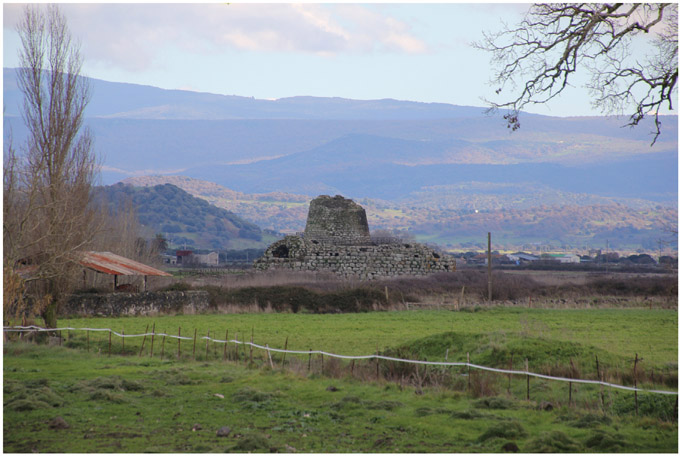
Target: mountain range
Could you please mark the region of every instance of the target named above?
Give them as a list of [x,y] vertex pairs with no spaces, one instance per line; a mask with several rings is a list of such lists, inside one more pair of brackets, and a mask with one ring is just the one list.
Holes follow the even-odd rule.
[[[415,223],[405,223],[421,210],[441,211],[439,220],[449,220],[452,214],[470,211],[538,211],[540,207],[588,207],[621,205],[631,211],[652,210],[658,206],[675,211],[678,197],[678,116],[663,117],[662,134],[652,146],[652,125],[647,121],[635,128],[621,128],[627,119],[604,117],[556,117],[522,114],[520,131],[508,131],[501,116],[485,116],[484,108],[437,103],[422,103],[394,100],[352,100],[337,98],[299,97],[271,100],[174,90],[90,79],[94,95],[86,111],[86,123],[95,138],[95,151],[102,156],[102,184],[112,184],[134,176],[179,176],[209,182],[246,197],[233,198],[244,209],[267,193],[289,205],[277,215],[272,212],[263,227],[287,231],[299,229],[299,215],[291,216],[290,212],[318,194],[340,194],[384,208],[379,212],[386,226],[417,229]],[[17,145],[27,135],[20,118],[21,95],[16,85],[16,69],[4,69],[5,143],[10,135]],[[407,215],[401,225],[387,216],[385,210]],[[456,227],[449,227],[447,237],[456,243]],[[249,219],[260,224],[263,216]],[[249,210],[234,213],[248,217]],[[590,217],[598,217],[598,211],[590,211]],[[540,242],[540,234],[529,236]]]

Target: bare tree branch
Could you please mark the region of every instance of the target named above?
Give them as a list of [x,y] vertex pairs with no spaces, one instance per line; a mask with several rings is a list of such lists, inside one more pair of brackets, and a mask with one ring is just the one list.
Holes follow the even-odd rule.
[[[523,21],[515,27],[504,26],[503,30],[494,33],[484,32],[482,41],[472,46],[492,53],[491,61],[496,69],[491,81],[497,88],[496,94],[514,92],[507,100],[499,102],[486,100],[490,107],[488,113],[508,108],[509,113],[504,116],[510,129],[516,130],[520,126],[519,117],[520,111],[530,105],[546,103],[561,94],[569,85],[578,69],[584,68],[591,73],[591,81],[587,86],[593,97],[593,106],[608,114],[629,112],[628,126],[636,126],[648,115],[654,116],[655,127],[653,145],[661,133],[660,108],[665,105],[672,110],[678,75],[678,4],[585,4],[533,4]],[[656,34],[650,41],[652,50],[646,62],[632,62],[630,47],[633,37],[650,33]]]

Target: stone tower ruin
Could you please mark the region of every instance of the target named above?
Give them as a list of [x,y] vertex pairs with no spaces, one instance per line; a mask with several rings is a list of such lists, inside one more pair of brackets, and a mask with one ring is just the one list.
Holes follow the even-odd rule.
[[339,195],[333,197],[322,195],[311,201],[305,231],[299,235],[289,236],[272,244],[261,258],[255,261],[254,268],[258,270],[286,269],[300,271],[329,271],[346,278],[373,279],[405,275],[420,276],[437,272],[454,271],[456,265],[454,259],[445,254],[437,252],[425,245],[393,239],[372,240],[369,229],[365,210],[358,204]]
[[309,239],[326,240],[337,240],[365,242],[370,240],[370,234],[365,210],[358,204],[337,194],[334,198],[324,195],[314,198],[310,203],[304,236]]

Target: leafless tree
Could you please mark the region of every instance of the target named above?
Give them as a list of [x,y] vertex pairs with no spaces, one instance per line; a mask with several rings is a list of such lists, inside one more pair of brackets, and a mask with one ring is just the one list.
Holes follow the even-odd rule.
[[97,163],[89,131],[83,127],[84,110],[91,96],[87,80],[80,76],[81,62],[78,45],[73,42],[65,20],[56,5],[50,5],[45,9],[35,6],[27,7],[18,29],[22,44],[18,82],[24,97],[22,116],[29,132],[27,140],[18,151],[10,143],[4,155],[3,241],[4,245],[4,264],[11,269],[10,273],[22,268],[31,270],[24,277],[28,288],[45,299],[46,307],[43,313],[46,324],[56,323],[55,315],[57,306],[71,283],[69,278],[74,272],[77,252],[87,247],[94,235],[94,210],[89,206],[90,192],[97,170]]
[[[514,93],[501,102],[487,101],[492,112],[502,108],[510,110],[504,117],[508,127],[515,130],[520,126],[519,111],[529,105],[546,103],[560,94],[568,87],[578,69],[584,68],[590,72],[591,79],[587,86],[591,93],[594,107],[608,114],[628,113],[628,126],[636,126],[648,115],[653,115],[655,127],[653,145],[661,132],[660,109],[665,106],[672,110],[678,75],[678,4],[535,4],[531,6],[523,21],[513,28],[506,26],[496,33],[485,33],[482,42],[474,43],[475,47],[491,52],[495,73],[491,80],[498,96],[509,89]],[[635,39],[647,45],[650,50],[645,61],[635,59],[631,50]]]

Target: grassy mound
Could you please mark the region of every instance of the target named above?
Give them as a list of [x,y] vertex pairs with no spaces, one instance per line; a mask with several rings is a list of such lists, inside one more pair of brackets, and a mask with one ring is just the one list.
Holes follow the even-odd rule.
[[[454,362],[466,362],[467,352],[470,356],[470,362],[474,364],[507,369],[512,356],[514,370],[524,370],[524,359],[527,358],[531,370],[557,376],[568,376],[572,373],[576,377],[595,374],[595,356],[603,364],[611,366],[625,364],[626,359],[588,345],[578,343],[532,337],[525,337],[520,334],[495,332],[483,334],[470,334],[454,332],[447,332],[416,340],[386,351],[385,355],[408,359],[416,359],[438,361],[443,361],[448,352],[448,360]],[[572,360],[575,369],[570,368]]]

